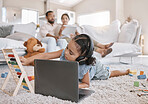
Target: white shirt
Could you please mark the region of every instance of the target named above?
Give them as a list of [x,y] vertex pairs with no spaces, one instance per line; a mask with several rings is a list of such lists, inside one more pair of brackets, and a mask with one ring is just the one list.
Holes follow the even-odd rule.
[[42,38],[47,37],[45,36],[49,33],[51,35],[55,36],[55,32],[57,27],[59,26],[55,23],[52,25],[49,23],[45,23],[47,24],[42,25],[40,29],[40,32],[39,32],[42,37]]

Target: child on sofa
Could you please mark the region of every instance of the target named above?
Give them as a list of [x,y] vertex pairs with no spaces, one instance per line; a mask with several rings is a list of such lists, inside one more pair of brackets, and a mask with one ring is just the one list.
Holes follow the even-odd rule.
[[92,41],[89,36],[85,34],[80,34],[82,35],[78,35],[71,40],[68,45],[66,49],[64,50],[60,50],[55,52],[47,53],[41,53],[34,56],[27,58],[23,58],[25,57],[20,58],[23,65],[28,65],[36,59],[50,59],[59,58],[60,56],[60,60],[75,61],[79,62],[78,76],[81,83],[79,84],[79,88],[82,88],[89,87],[91,78],[92,79],[101,80],[109,79],[107,78],[123,75],[127,75],[129,72],[129,70],[121,71],[118,70],[110,71],[103,67],[103,65],[91,55],[93,55],[94,46]]

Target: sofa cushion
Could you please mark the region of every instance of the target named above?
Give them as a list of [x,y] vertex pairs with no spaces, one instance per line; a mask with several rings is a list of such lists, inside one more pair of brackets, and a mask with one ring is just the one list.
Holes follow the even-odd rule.
[[0,38],[4,38],[12,33],[13,27],[13,25],[8,25],[10,26],[0,26]]
[[125,23],[121,28],[121,33],[120,31],[118,42],[125,43],[131,43],[132,44],[133,43],[136,36],[136,34],[138,26],[138,21],[136,20],[132,20],[132,21]]
[[25,33],[31,35],[35,37],[36,31],[36,26],[32,21],[31,23],[25,24],[15,24],[14,27],[13,32],[14,34],[17,30],[17,32]]
[[24,41],[28,40],[28,39],[33,37],[34,36],[24,33],[17,32],[15,33],[14,33],[6,37],[6,38],[20,41]]
[[141,49],[142,48],[138,45],[133,44],[129,43],[114,43],[112,47],[110,47],[114,50],[108,55],[106,56],[109,57],[113,57],[126,56],[124,55],[128,56],[132,56],[138,54],[136,53],[140,53]]
[[120,31],[120,26],[121,24],[119,20],[117,20],[113,21],[110,25],[104,27],[96,28],[95,27],[86,25],[82,26],[83,30],[82,32],[84,32],[90,36],[95,40],[99,42],[100,43],[104,43],[117,42],[118,38],[118,35]]

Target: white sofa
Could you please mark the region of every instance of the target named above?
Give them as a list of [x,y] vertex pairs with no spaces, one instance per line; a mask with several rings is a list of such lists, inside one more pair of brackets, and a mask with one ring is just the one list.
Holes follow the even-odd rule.
[[[112,42],[114,42],[114,45],[112,46],[113,50],[114,51],[105,58],[111,57],[115,57],[128,56],[128,57],[132,56],[136,56],[140,54],[141,54],[141,48],[139,44],[141,32],[141,26],[139,26],[137,21],[130,24],[126,24],[121,27],[121,25],[120,21],[116,20],[115,20],[108,26],[106,26],[102,28],[96,28],[91,26],[85,25],[80,27],[79,25],[77,29],[79,33],[85,33],[89,35],[95,40],[99,42],[104,44]],[[19,55],[24,55],[25,53],[25,48],[23,45],[24,41],[20,41],[6,38],[0,38],[0,50],[6,48],[15,48]],[[28,23],[30,24],[18,24],[14,25],[13,33],[15,31],[23,33],[31,34],[34,37],[36,37],[36,25],[32,23]],[[47,50],[47,44],[43,43],[43,47]],[[3,58],[3,56],[4,55],[0,54],[0,58]],[[127,33],[129,37],[130,35],[130,38],[126,36]],[[99,56],[96,52],[97,57],[99,57]],[[59,49],[58,46],[57,49]],[[2,25],[1,23],[0,26]],[[7,24],[2,24],[5,25]],[[125,35],[126,37],[123,36]],[[134,23],[134,27],[133,25]],[[135,24],[136,23],[138,24]]]

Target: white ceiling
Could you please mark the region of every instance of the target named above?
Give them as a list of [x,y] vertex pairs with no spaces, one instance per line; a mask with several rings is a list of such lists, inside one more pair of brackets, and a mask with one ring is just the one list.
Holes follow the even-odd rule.
[[62,5],[69,7],[72,7],[76,5],[82,1],[84,0],[40,0],[43,1],[49,1],[49,2],[57,4]]

